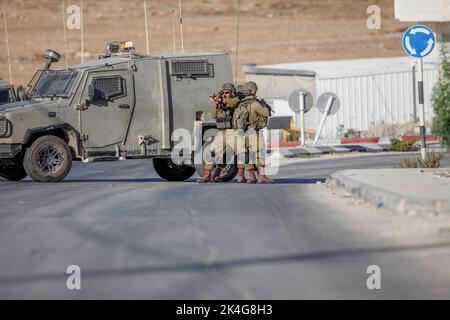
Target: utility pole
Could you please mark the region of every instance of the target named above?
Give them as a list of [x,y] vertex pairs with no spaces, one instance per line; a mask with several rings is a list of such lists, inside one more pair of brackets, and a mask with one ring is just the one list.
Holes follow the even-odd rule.
[[4,2],[4,0],[2,2],[2,8],[4,24],[5,34],[5,38],[7,54],[8,64],[9,73],[10,79],[10,83],[13,84],[12,67],[11,59],[9,42],[9,38],[7,26],[6,13]]

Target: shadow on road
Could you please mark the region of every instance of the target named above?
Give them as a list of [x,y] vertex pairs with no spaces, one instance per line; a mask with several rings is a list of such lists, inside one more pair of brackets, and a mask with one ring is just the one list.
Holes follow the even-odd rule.
[[[377,254],[444,249],[450,248],[450,241],[445,243],[423,244],[405,246],[401,246],[370,248],[359,248],[331,251],[323,251],[288,255],[260,257],[239,259],[209,263],[197,263],[173,265],[149,266],[127,268],[113,269],[82,270],[83,277],[88,277],[127,276],[152,273],[156,273],[222,271],[226,269],[286,263],[305,262],[316,260],[339,259],[347,258],[351,257]],[[56,280],[60,281],[67,278],[67,274],[60,272],[51,273],[28,275],[24,275],[12,277],[0,277],[0,285],[11,284],[12,285],[31,282],[39,282],[51,280]]]
[[86,178],[88,179],[78,178],[68,178],[59,183],[137,183],[164,182],[168,182],[160,178],[132,178],[118,179],[120,178],[108,179],[98,178],[92,179]]
[[303,179],[297,178],[284,178],[282,179],[275,179],[275,183],[278,184],[310,184],[323,183],[327,180],[323,178],[301,178]]
[[[58,184],[77,183],[87,183],[85,184],[94,183],[184,183],[182,182],[170,182],[160,178],[126,178],[122,179],[116,178],[94,178],[96,179],[88,178],[69,178],[60,182],[54,183],[45,183],[52,185]],[[327,180],[324,178],[282,178],[276,179],[274,179],[274,184],[299,184],[301,185],[306,184],[310,184],[323,183]],[[24,184],[42,184],[42,183],[31,181],[33,180],[26,180],[18,182],[4,182],[9,185],[13,184],[17,185]],[[193,183],[197,184],[197,179],[189,179],[183,182],[186,183]],[[238,183],[234,180],[226,183],[213,183],[216,185],[233,183],[234,184]]]
[[[67,179],[61,182],[64,183],[152,183],[156,182],[171,183],[171,182],[158,178],[139,178],[137,179]],[[275,184],[310,184],[323,183],[327,179],[321,178],[308,178],[304,179],[296,178],[284,178],[280,179],[274,179]],[[189,179],[183,182],[187,183],[197,183],[197,179]],[[231,181],[230,183],[238,183],[235,181]],[[217,185],[222,183],[214,183]],[[179,181],[175,183],[180,183]]]

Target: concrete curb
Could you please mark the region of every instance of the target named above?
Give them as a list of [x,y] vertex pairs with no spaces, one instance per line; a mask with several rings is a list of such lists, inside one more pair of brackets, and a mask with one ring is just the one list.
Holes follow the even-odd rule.
[[[370,179],[364,182],[364,172],[369,172],[372,170],[345,170],[339,171],[333,174],[328,178],[327,182],[345,190],[373,204],[378,208],[385,208],[400,213],[414,214],[419,212],[424,213],[429,213],[450,214],[450,193],[448,197],[436,196],[435,198],[428,196],[433,192],[425,187],[422,193],[412,191],[407,194],[401,191],[409,190],[407,186],[409,184],[422,182],[420,179],[415,181],[406,180],[404,189],[397,192],[391,190],[387,187],[384,188],[371,182]],[[396,179],[392,176],[394,171],[389,170],[401,170],[402,173],[408,173],[408,169],[385,169],[386,175],[392,179]],[[426,176],[427,180],[434,179],[438,182],[438,178]],[[386,186],[389,186],[389,179],[385,179]],[[411,172],[411,176],[416,173]],[[440,188],[437,184],[435,188]],[[419,172],[425,172],[425,169]],[[418,169],[410,169],[413,171]]]
[[317,155],[335,153],[363,152],[372,152],[370,153],[378,152],[382,152],[387,150],[386,148],[376,145],[340,145],[338,146],[325,146],[303,147],[291,148],[269,149],[271,153],[279,153],[283,157],[288,158],[292,158],[301,155]]
[[[325,146],[304,147],[288,148],[278,148],[269,149],[269,153],[273,153],[275,152],[285,158],[292,158],[301,155],[317,155],[335,153],[362,152],[360,153],[377,153],[389,151],[390,144],[353,144],[351,145]],[[442,147],[438,144],[429,144],[428,148],[432,149]]]

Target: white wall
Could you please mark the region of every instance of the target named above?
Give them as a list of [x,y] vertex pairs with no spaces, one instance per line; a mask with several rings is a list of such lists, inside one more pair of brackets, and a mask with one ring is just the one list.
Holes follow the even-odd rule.
[[258,87],[258,96],[267,99],[286,98],[295,90],[300,88],[308,90],[313,96],[315,93],[315,77],[307,77],[288,75],[277,75],[255,74],[246,74],[246,81],[253,81],[257,83]]
[[450,0],[395,0],[395,18],[401,21],[411,22],[418,21],[428,21],[441,22],[450,21]]
[[[328,91],[336,93],[339,97],[341,101],[341,107],[338,113],[328,118],[322,135],[330,139],[335,139],[337,136],[337,129],[340,124],[344,125],[345,131],[352,129],[359,131],[366,131],[371,124],[402,124],[412,122],[413,116],[413,100],[412,71],[372,74],[349,77],[326,79],[317,79],[317,91],[318,95]],[[437,65],[428,66],[424,71],[424,89],[425,99],[426,121],[431,121],[433,114],[431,100],[432,89],[438,80],[439,74]]]
[[[369,70],[359,75],[355,75],[328,77],[308,77],[276,75],[247,74],[247,81],[255,81],[259,87],[258,95],[269,100],[276,110],[275,116],[288,115],[294,115],[289,108],[287,100],[292,91],[299,88],[305,88],[313,94],[315,103],[322,93],[333,92],[337,94],[341,101],[341,110],[335,115],[328,117],[322,135],[323,139],[330,140],[338,138],[338,125],[344,125],[344,131],[351,129],[359,131],[367,131],[369,126],[373,124],[399,124],[410,123],[413,119],[413,88],[412,72],[409,68],[403,69],[399,68],[390,72],[383,69],[378,72]],[[438,64],[425,63],[424,78],[426,121],[431,121],[433,116],[431,101],[432,90],[438,79]],[[306,116],[306,128],[317,129],[321,115],[315,106]]]
[[[300,129],[300,118],[296,119],[296,115],[290,108],[287,100],[283,99],[272,99],[274,100],[268,101],[272,106],[275,111],[274,116],[292,116],[294,120],[299,121],[294,125]],[[312,108],[309,112],[305,114],[305,129],[312,129],[317,130],[320,120],[320,114],[317,108]]]

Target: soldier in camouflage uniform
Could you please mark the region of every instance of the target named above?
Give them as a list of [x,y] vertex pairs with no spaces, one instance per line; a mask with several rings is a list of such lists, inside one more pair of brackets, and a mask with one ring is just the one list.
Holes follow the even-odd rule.
[[[267,125],[267,121],[270,115],[270,110],[262,105],[256,97],[256,93],[258,89],[256,83],[252,82],[247,82],[244,86],[242,92],[245,97],[239,104],[234,113],[234,123],[235,129],[241,129],[246,131],[246,146],[249,157],[249,161],[246,163],[245,168],[249,174],[248,183],[260,183],[264,184],[274,182],[266,176],[264,171],[265,165],[265,144],[262,131]],[[254,168],[255,164],[258,171],[258,178],[257,180]],[[238,182],[240,178],[238,175]]]
[[[236,90],[233,84],[229,83],[223,84],[221,94],[210,99],[211,102],[216,102],[217,106],[213,112],[213,116],[216,120],[216,125],[219,131],[210,146],[210,151],[215,154],[214,159],[205,159],[205,174],[196,182],[203,183],[212,181],[217,182],[221,181],[220,176],[223,165],[218,164],[212,178],[211,176],[211,172],[215,166],[215,162],[219,155],[223,155],[228,146],[235,154],[239,150],[245,150],[245,140],[242,138],[236,137],[235,132],[232,126],[232,113],[240,101],[239,97],[235,96]],[[244,162],[239,161],[238,166],[243,170],[244,166]]]

